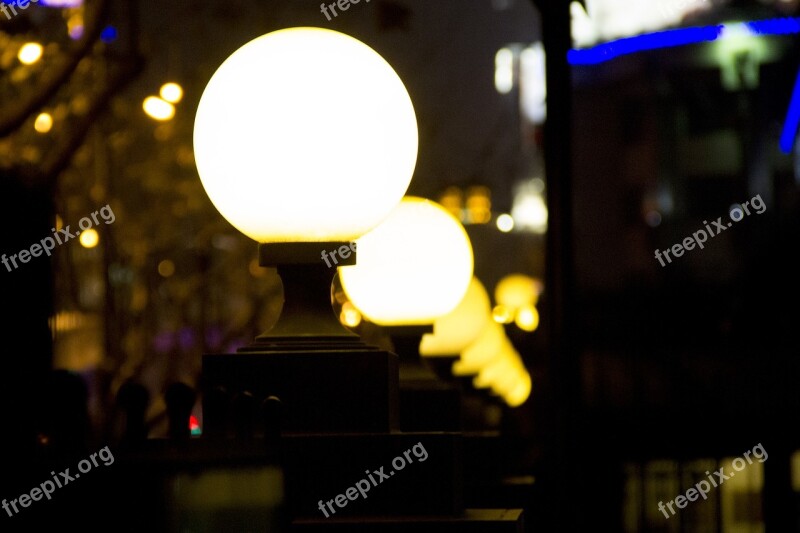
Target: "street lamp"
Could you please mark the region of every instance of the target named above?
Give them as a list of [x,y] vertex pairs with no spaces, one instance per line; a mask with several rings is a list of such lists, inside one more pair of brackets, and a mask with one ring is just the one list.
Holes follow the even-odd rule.
[[453,310],[463,297],[472,278],[474,258],[469,237],[460,222],[441,205],[426,199],[408,196],[404,198],[385,221],[372,231],[357,240],[359,263],[354,266],[345,266],[340,269],[340,277],[345,293],[359,311],[369,320],[383,326],[431,326],[435,319]]
[[[235,354],[206,355],[203,362],[204,388],[226,389],[231,393],[263,399],[275,395],[288,406],[285,429],[303,431],[386,430],[393,425],[392,403],[396,394],[396,356],[367,346],[340,324],[331,307],[331,283],[336,270],[323,262],[324,252],[341,248],[379,224],[401,200],[411,180],[416,161],[418,137],[414,109],[405,86],[390,65],[369,46],[345,34],[321,28],[301,27],[272,32],[250,41],[225,60],[209,81],[199,102],[194,127],[194,149],[199,177],[214,206],[235,228],[259,243],[259,265],[276,268],[284,286],[284,305],[275,326]],[[356,379],[375,384],[364,391],[347,385]],[[220,406],[209,406],[215,424],[224,420]],[[338,264],[356,264],[355,251]]]
[[457,389],[443,384],[437,380],[435,365],[427,365],[420,359],[419,346],[422,335],[433,331],[434,320],[453,310],[463,298],[472,279],[474,259],[471,243],[463,226],[452,214],[439,204],[423,198],[405,197],[384,222],[357,241],[359,260],[357,265],[340,267],[340,279],[345,293],[354,306],[369,320],[386,328],[391,335],[395,351],[400,357],[400,417],[402,430],[457,430],[460,426],[460,400]]
[[[252,40],[231,55],[216,71],[204,91],[197,110],[194,133],[195,158],[202,183],[214,206],[236,228],[259,243],[259,258],[261,266],[276,266],[284,284],[285,305],[279,320],[267,337],[351,337],[335,319],[330,306],[330,284],[336,271],[323,263],[322,253],[342,247],[379,224],[400,201],[410,182],[416,161],[418,139],[414,109],[405,87],[390,65],[369,46],[345,34],[325,29],[305,27],[276,31]],[[342,264],[355,264],[355,252]]]

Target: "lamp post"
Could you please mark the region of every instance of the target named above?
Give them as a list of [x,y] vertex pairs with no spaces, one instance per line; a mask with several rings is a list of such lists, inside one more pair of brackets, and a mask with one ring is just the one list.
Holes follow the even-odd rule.
[[434,320],[453,310],[462,299],[471,281],[474,261],[471,243],[461,223],[443,207],[432,201],[415,197],[406,197],[383,223],[357,241],[360,254],[358,265],[340,267],[340,277],[345,294],[365,318],[388,329],[400,360],[400,427],[405,430],[457,430],[461,428],[460,399],[458,390],[438,380],[433,370],[420,359],[419,346],[422,335],[433,332]]
[[360,255],[358,265],[339,268],[342,286],[347,296],[366,319],[382,326],[419,326],[430,328],[435,319],[451,311],[461,301],[471,280],[474,261],[471,243],[461,223],[439,204],[423,198],[406,196],[383,223],[356,241]]
[[[195,124],[195,148],[198,171],[208,195],[221,214],[240,231],[259,242],[259,264],[277,267],[284,286],[284,307],[276,325],[236,353],[203,356],[204,412],[207,433],[228,437],[227,422],[237,420],[237,437],[254,437],[245,421],[254,419],[253,406],[260,400],[263,418],[280,419],[286,493],[294,525],[317,524],[339,511],[333,526],[353,531],[360,517],[380,515],[380,522],[396,530],[411,523],[480,522],[521,527],[520,509],[496,515],[463,513],[459,435],[452,433],[405,433],[397,431],[398,356],[366,345],[336,322],[331,305],[331,281],[338,267],[357,269],[361,264],[386,263],[373,253],[371,228],[396,228],[392,218],[409,210],[425,215],[444,209],[420,199],[399,203],[413,174],[417,151],[416,120],[408,93],[390,66],[365,44],[337,32],[315,28],[297,28],[270,33],[246,44],[225,61],[210,81],[200,101]],[[427,267],[414,272],[432,271],[464,282],[436,284],[448,288],[445,299],[432,300],[417,324],[427,324],[456,305],[472,275],[472,251],[463,229],[456,223],[449,231],[463,232],[463,243],[453,251],[460,267],[451,271],[428,258],[429,247],[394,249],[394,253]],[[424,466],[401,474],[380,488],[366,470],[375,492],[365,493],[370,481],[358,481],[364,498],[354,502],[351,489],[339,494],[355,474],[388,461],[399,473],[412,445],[426,452]],[[395,293],[395,299],[367,307],[369,317],[397,310],[396,318],[408,317],[408,293]],[[247,412],[230,413],[226,406],[243,406]],[[431,228],[420,227],[422,244]],[[344,286],[360,293],[358,281]],[[272,428],[266,427],[265,442],[271,442]],[[276,414],[276,399],[284,408]],[[338,257],[332,266],[325,257]]]
[[[324,261],[325,254],[345,246],[380,223],[400,201],[409,185],[416,162],[418,138],[414,109],[404,85],[390,65],[370,47],[352,37],[326,29],[305,27],[281,30],[261,36],[239,48],[218,69],[208,83],[199,102],[194,127],[195,158],[200,179],[214,206],[233,226],[259,243],[259,265],[276,268],[283,283],[284,305],[276,325],[235,354],[205,355],[203,365],[204,389],[225,389],[230,397],[248,393],[261,400],[277,396],[286,407],[283,430],[292,431],[389,430],[394,424],[393,399],[396,394],[395,355],[367,346],[338,322],[331,307],[331,282],[337,270]],[[224,409],[205,403],[208,412],[217,414],[204,420],[211,433],[226,434]],[[376,385],[360,392],[345,385],[362,379]],[[356,264],[356,251],[338,258],[338,264]]]
[[452,364],[459,359],[459,354],[477,338],[488,323],[492,321],[490,299],[483,285],[477,278],[473,277],[461,302],[450,312],[436,319],[433,326],[433,332],[423,335],[419,347],[419,353],[431,365],[438,376],[444,380],[450,380],[453,376],[451,369]]

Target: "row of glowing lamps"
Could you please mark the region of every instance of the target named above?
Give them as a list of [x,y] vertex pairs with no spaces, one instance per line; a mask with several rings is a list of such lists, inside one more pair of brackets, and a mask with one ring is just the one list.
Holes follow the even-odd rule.
[[339,276],[346,298],[338,319],[348,327],[356,327],[363,317],[381,326],[426,325],[433,323],[433,333],[425,334],[419,346],[419,354],[425,358],[458,356],[451,373],[459,377],[471,377],[476,388],[489,390],[513,407],[522,405],[531,393],[531,380],[519,354],[507,336],[503,325],[515,322],[520,329],[531,332],[537,328],[539,320],[535,305],[542,290],[541,283],[528,276],[516,274],[503,278],[496,287],[494,308],[482,283],[473,274],[473,252],[469,237],[460,222],[442,206],[430,200],[406,196],[385,221],[356,241],[358,256],[356,266],[339,267]]
[[[200,180],[213,205],[237,229],[259,243],[357,243],[356,265],[338,267],[339,281],[352,308],[343,309],[345,324],[358,314],[378,326],[433,326],[433,332],[424,336],[418,349],[423,357],[458,356],[451,370],[458,376],[472,376],[475,387],[489,389],[511,406],[521,406],[531,394],[531,378],[501,324],[513,320],[530,330],[536,328],[535,298],[524,298],[520,306],[502,297],[494,310],[481,283],[473,276],[474,260],[471,242],[461,222],[444,206],[426,199],[406,195],[416,164],[419,138],[415,111],[406,87],[386,60],[365,44],[345,34],[326,29],[305,27],[281,30],[261,36],[238,49],[215,72],[201,96],[194,123],[194,154]],[[337,106],[319,97],[319,86],[337,97]],[[333,250],[321,249],[320,265]],[[502,226],[510,230],[510,221],[503,217]],[[349,257],[348,245],[340,249]],[[529,289],[538,296],[535,283]],[[489,212],[486,201],[480,207]]]

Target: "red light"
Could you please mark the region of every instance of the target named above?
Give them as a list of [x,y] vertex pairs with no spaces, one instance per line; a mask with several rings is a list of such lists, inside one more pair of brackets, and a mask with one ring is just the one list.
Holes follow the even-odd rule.
[[190,415],[189,424],[189,428],[192,435],[200,435],[202,432],[198,419],[194,415]]

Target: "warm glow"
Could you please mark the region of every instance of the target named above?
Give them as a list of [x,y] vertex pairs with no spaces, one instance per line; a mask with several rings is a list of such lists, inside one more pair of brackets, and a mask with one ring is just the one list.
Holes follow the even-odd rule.
[[451,312],[437,319],[434,323],[434,334],[424,334],[420,346],[419,353],[424,356],[450,356],[459,354],[471,343],[475,340],[489,321],[490,300],[486,290],[478,279],[473,277],[463,299]]
[[168,259],[160,261],[157,268],[159,275],[165,278],[171,277],[175,271],[175,266],[174,262]]
[[159,93],[161,98],[166,101],[173,104],[180,102],[183,96],[183,89],[179,84],[172,82],[162,85]]
[[76,40],[81,38],[83,34],[84,28],[84,21],[83,16],[81,12],[74,12],[67,20],[67,32],[71,39]]
[[528,332],[532,332],[537,329],[540,321],[539,314],[537,310],[534,306],[531,305],[520,308],[517,312],[515,319],[515,324],[521,329]]
[[502,94],[506,94],[510,92],[514,85],[514,53],[508,48],[502,48],[496,53],[495,60],[495,86],[497,91]]
[[508,344],[503,350],[501,357],[493,361],[480,370],[477,376],[473,379],[473,383],[476,388],[482,388],[491,387],[495,393],[500,393],[513,387],[524,371],[524,367],[522,364],[518,354],[515,349]]
[[90,249],[96,247],[99,242],[99,234],[95,229],[91,228],[86,230],[81,231],[79,237],[79,241],[81,245],[85,248]]
[[502,356],[504,350],[507,350],[511,343],[507,338],[503,326],[493,321],[488,321],[486,326],[476,340],[463,351],[459,360],[454,363],[452,369],[454,375],[461,376],[476,374],[493,361]]
[[367,319],[381,325],[398,325],[431,324],[437,318],[453,310],[465,294],[473,274],[473,259],[471,243],[464,228],[450,213],[437,203],[422,198],[406,197],[380,226],[356,241],[358,254],[357,265],[339,268],[342,285],[348,297]]
[[52,127],[53,123],[53,117],[49,113],[43,112],[38,115],[35,120],[34,124],[34,128],[37,132],[42,133],[46,133],[50,131]]
[[209,81],[198,106],[194,131],[195,157],[200,178],[214,205],[231,224],[253,239],[262,242],[353,241],[379,224],[395,207],[407,190],[416,164],[418,141],[416,117],[408,92],[391,66],[369,46],[347,35],[327,29],[305,27],[275,31],[247,43],[227,59]]
[[511,214],[518,229],[540,234],[546,233],[548,220],[548,210],[542,192],[537,190],[538,186],[536,180],[533,180],[529,183],[525,183],[515,194]]
[[481,186],[473,186],[467,190],[465,222],[471,224],[485,224],[491,221],[491,192],[487,187]]
[[500,231],[506,233],[512,231],[514,227],[514,221],[513,217],[507,214],[502,214],[497,217],[496,224]]
[[530,395],[532,388],[532,384],[531,377],[526,370],[521,376],[516,386],[509,392],[503,395],[503,397],[509,407],[518,407],[525,403]]
[[340,315],[340,320],[342,324],[348,327],[353,328],[357,327],[362,321],[362,317],[359,311],[355,308],[351,302],[345,302],[342,307]]
[[21,63],[28,65],[36,63],[42,56],[43,52],[43,48],[41,44],[33,42],[28,42],[21,47],[18,53],[18,58]]
[[147,115],[156,120],[161,121],[167,121],[173,118],[175,114],[175,107],[170,103],[165,101],[158,97],[150,96],[143,101],[143,108]]
[[536,303],[541,289],[541,283],[529,276],[521,274],[513,274],[503,277],[495,288],[495,300],[497,304],[505,306],[509,308],[513,311],[527,305],[532,305]]
[[493,318],[497,323],[502,324],[507,324],[513,322],[514,314],[512,310],[508,307],[504,305],[496,305],[492,311]]

